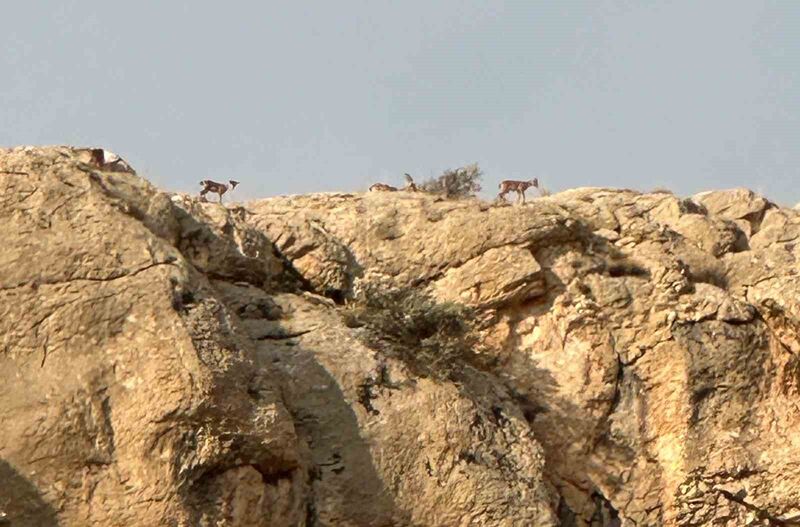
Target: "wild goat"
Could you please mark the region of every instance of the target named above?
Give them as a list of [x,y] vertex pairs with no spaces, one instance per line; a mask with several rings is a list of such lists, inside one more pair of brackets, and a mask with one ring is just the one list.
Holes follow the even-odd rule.
[[393,192],[399,190],[415,192],[421,191],[414,182],[412,177],[407,173],[403,175],[405,176],[406,184],[401,190],[393,186],[383,183],[375,183],[369,187],[369,191],[389,191]]
[[387,184],[381,183],[375,183],[369,187],[369,192],[376,191],[395,191],[399,190],[397,188]]
[[512,190],[517,192],[517,201],[518,203],[521,197],[522,203],[525,203],[525,190],[532,186],[538,189],[538,179],[534,177],[534,179],[527,181],[503,180],[499,186],[500,192],[497,196],[505,201],[505,195]]
[[112,172],[123,172],[132,174],[136,174],[135,170],[124,160],[119,155],[102,148],[90,148],[86,149],[78,149],[79,159],[103,171]]
[[239,183],[239,181],[229,180],[229,185],[212,181],[213,180],[203,180],[199,182],[204,187],[200,194],[201,198],[205,199],[205,195],[209,192],[216,193],[219,195],[219,203],[222,203],[222,197],[229,189],[233,190]]
[[407,173],[404,174],[406,182],[406,185],[403,190],[406,191],[415,192],[419,192],[420,190],[414,182],[413,178]]

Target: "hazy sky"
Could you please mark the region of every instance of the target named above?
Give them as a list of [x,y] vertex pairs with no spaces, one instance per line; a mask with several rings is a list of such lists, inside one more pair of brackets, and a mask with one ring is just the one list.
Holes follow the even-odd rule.
[[374,180],[401,185],[403,171],[423,178],[476,161],[484,168],[487,195],[501,179],[539,178],[551,191],[580,186],[630,187],[645,190],[663,186],[685,195],[711,188],[749,186],[786,205],[800,201],[800,41],[800,0],[434,1],[191,1],[33,1],[4,4],[0,27],[0,145],[39,144],[102,145],[126,158],[141,174],[165,189],[196,192],[200,179],[241,180],[235,200],[289,193],[364,189]]

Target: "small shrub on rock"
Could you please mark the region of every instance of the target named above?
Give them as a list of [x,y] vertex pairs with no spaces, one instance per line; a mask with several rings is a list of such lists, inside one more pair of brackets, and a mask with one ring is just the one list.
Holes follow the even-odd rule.
[[411,289],[395,290],[384,290],[373,287],[366,288],[344,314],[346,326],[353,328],[361,328],[361,337],[366,345],[401,361],[416,375],[440,380],[452,379],[462,366],[473,361],[477,340],[474,334],[474,313],[467,307],[452,303],[438,303],[419,291]]
[[462,198],[475,196],[481,189],[480,180],[483,174],[477,163],[456,169],[449,169],[437,178],[427,180],[420,184],[420,188],[424,191],[443,195],[447,198]]

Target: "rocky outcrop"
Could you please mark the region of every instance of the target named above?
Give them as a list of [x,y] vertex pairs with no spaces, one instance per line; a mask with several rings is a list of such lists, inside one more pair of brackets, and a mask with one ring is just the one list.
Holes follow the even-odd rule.
[[[749,525],[798,521],[800,498],[794,490],[800,453],[791,430],[797,421],[797,289],[793,284],[798,252],[794,244],[798,213],[780,208],[745,190],[709,192],[685,200],[667,193],[647,194],[609,189],[576,189],[520,207],[490,207],[477,201],[445,202],[418,195],[329,195],[277,198],[249,204],[252,224],[270,236],[302,276],[318,280],[323,275],[337,278],[316,286],[345,298],[356,295],[363,282],[427,290],[442,300],[473,304],[487,317],[482,342],[495,361],[491,370],[514,394],[546,456],[546,478],[557,488],[563,525],[612,524],[614,516],[625,525]],[[325,258],[341,247],[347,248],[347,259]],[[300,246],[302,257],[290,256]]]
[[178,211],[168,198],[134,175],[98,172],[81,164],[71,149],[24,149],[2,152],[1,167],[29,173],[2,177],[2,255],[0,259],[0,322],[2,337],[0,408],[4,428],[0,445],[0,457],[7,473],[0,496],[0,506],[12,525],[164,524],[208,524],[218,517],[255,518],[268,514],[290,522],[306,515],[300,498],[306,479],[293,421],[269,372],[254,375],[255,349],[235,331],[235,317],[217,297],[212,284],[174,244],[187,237]]
[[329,300],[306,290],[309,279],[298,274],[263,232],[251,227],[246,209],[229,209],[159,192],[133,174],[107,172],[85,163],[75,149],[23,149],[0,152],[3,229],[0,262],[0,413],[4,427],[0,440],[0,512],[10,525],[453,525],[554,524],[555,495],[543,478],[544,455],[511,392],[487,373],[472,371],[461,385],[411,377],[404,365],[364,347]]
[[[28,148],[0,151],[0,212],[4,225],[0,263],[0,417],[0,511],[11,525],[567,525],[800,525],[800,443],[794,430],[800,422],[800,291],[796,282],[800,212],[779,207],[746,190],[716,191],[684,199],[668,194],[596,188],[576,189],[516,206],[443,199],[420,193],[325,194],[272,198],[230,208],[156,190],[137,175],[86,162],[81,150]],[[436,300],[467,305],[477,314],[477,360],[467,361],[458,378],[421,376],[402,360],[366,345],[362,329],[341,315],[367,291],[409,290]]]

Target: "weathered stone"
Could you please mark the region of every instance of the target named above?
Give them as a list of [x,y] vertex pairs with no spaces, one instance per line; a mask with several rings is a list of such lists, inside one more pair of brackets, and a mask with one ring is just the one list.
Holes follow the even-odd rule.
[[[256,350],[235,331],[236,317],[218,300],[212,287],[171,242],[181,236],[169,199],[148,200],[159,195],[135,175],[85,171],[70,149],[18,149],[0,152],[0,168],[19,167],[29,175],[0,175],[0,217],[6,228],[0,234],[0,321],[0,414],[4,427],[0,440],[0,463],[3,467],[0,506],[12,525],[200,524],[237,510],[243,496],[271,496],[277,478],[286,478],[286,493],[302,493],[307,486],[306,469],[292,421],[271,374],[265,370],[258,381],[252,373]],[[262,516],[271,512],[275,521],[292,523],[306,514],[302,500],[273,511],[274,501],[253,504]],[[233,477],[246,469],[259,477]],[[242,518],[254,517],[249,508]]]
[[[414,378],[400,362],[377,355],[357,340],[357,331],[345,326],[334,302],[301,287],[332,283],[348,273],[353,259],[336,251],[348,246],[309,227],[335,249],[318,252],[323,268],[347,271],[320,278],[295,275],[291,260],[247,220],[246,212],[161,193],[136,176],[88,167],[72,149],[29,149],[0,150],[0,170],[27,172],[0,175],[0,215],[6,228],[0,236],[0,391],[0,514],[10,525],[454,525],[467,519],[474,525],[556,525],[557,496],[544,480],[544,455],[512,393],[491,374],[468,370],[459,384]],[[502,292],[510,300],[533,290],[528,281],[535,270],[516,277],[521,289]],[[347,288],[347,279],[322,291]]]
[[541,268],[532,255],[530,250],[516,246],[509,246],[489,250],[456,268],[448,269],[442,278],[434,281],[432,288],[437,298],[473,306],[487,307],[525,301],[545,293],[545,286]]
[[[262,201],[250,205],[255,223],[293,222],[292,216],[312,214],[351,250],[362,281],[431,290],[440,300],[459,300],[490,311],[496,326],[483,329],[483,353],[495,353],[495,371],[516,394],[546,455],[546,474],[558,489],[575,525],[588,525],[609,506],[627,523],[666,525],[744,524],[752,510],[710,490],[716,474],[725,473],[738,482],[760,489],[758,506],[778,517],[797,504],[794,494],[768,490],[767,480],[781,488],[797,475],[788,460],[800,457],[785,435],[771,447],[762,447],[776,455],[754,463],[739,440],[744,434],[762,438],[766,446],[774,434],[769,424],[775,408],[786,408],[785,397],[796,397],[796,360],[781,349],[797,349],[797,329],[792,289],[783,284],[769,289],[767,278],[794,276],[791,221],[776,221],[774,205],[748,192],[700,195],[694,202],[663,193],[651,195],[605,189],[577,189],[521,206],[471,211],[472,203],[430,202],[425,196],[381,197],[381,203],[367,203],[361,195],[346,198],[308,197]],[[371,206],[379,219],[390,209],[394,235],[369,238]],[[536,294],[497,296],[496,291],[515,290],[522,274],[513,267],[537,270],[525,279]],[[453,231],[447,218],[464,231],[464,214],[474,215],[473,230],[483,242],[479,245]],[[540,237],[507,236],[500,228],[510,211],[516,216],[515,225]],[[513,258],[501,265],[481,261],[481,256],[505,247]],[[525,228],[560,212],[560,228]],[[690,498],[675,491],[688,481],[700,481]],[[429,207],[442,207],[436,221],[421,228]],[[782,252],[759,253],[769,239],[779,243]],[[800,416],[790,409],[780,418],[794,423]],[[418,245],[423,240],[437,249],[434,253]],[[781,378],[782,390],[768,380]],[[753,411],[753,400],[766,401]],[[538,268],[527,264],[530,253]]]
[[[0,174],[0,216],[7,227],[0,236],[0,417],[0,511],[14,524],[337,525],[754,525],[795,523],[800,505],[800,442],[800,315],[798,215],[745,190],[703,193],[688,200],[663,192],[648,194],[616,189],[576,189],[516,206],[491,206],[478,200],[449,201],[419,193],[326,194],[273,198],[231,208],[159,192],[133,173],[113,173],[88,165],[76,150],[28,148],[0,151],[0,170],[25,174]],[[341,304],[377,288],[403,289],[470,306],[477,312],[481,371],[466,366],[457,381],[417,377],[406,363],[365,346],[360,327],[344,324]]]
[[724,220],[748,222],[752,231],[747,233],[748,237],[759,230],[761,221],[766,211],[776,206],[764,198],[747,189],[734,189],[703,192],[695,195],[692,199],[703,206],[709,214]]
[[752,236],[750,243],[754,249],[758,249],[767,247],[773,244],[797,244],[800,240],[800,212],[784,209],[771,209],[766,212],[759,229],[758,233]]

